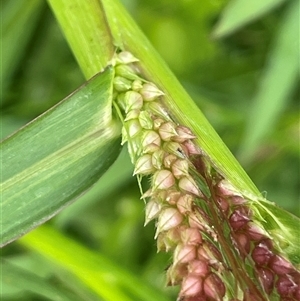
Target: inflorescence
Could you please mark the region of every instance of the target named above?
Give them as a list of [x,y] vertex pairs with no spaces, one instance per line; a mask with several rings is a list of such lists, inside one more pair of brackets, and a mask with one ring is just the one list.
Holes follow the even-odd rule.
[[154,84],[141,78],[136,65],[137,59],[128,52],[123,51],[117,54],[112,62],[115,69],[114,88],[114,102],[123,119],[122,144],[127,143],[132,162],[135,166],[134,174],[141,178],[148,175],[151,179],[151,188],[141,196],[146,202],[146,224],[155,219],[157,245],[158,251],[173,252],[173,260],[167,271],[167,285],[180,285],[179,301],[219,301],[223,300],[238,301],[251,301],[274,300],[291,301],[300,300],[300,274],[290,262],[279,254],[274,248],[272,238],[256,220],[248,199],[234,189],[212,166],[195,143],[196,136],[189,128],[174,121],[163,102],[164,93]]

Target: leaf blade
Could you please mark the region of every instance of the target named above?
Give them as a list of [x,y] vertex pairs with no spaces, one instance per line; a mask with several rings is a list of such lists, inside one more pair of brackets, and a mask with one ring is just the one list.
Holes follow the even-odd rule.
[[244,0],[232,0],[225,9],[223,14],[219,22],[216,26],[212,34],[216,38],[221,38],[226,36],[236,31],[245,25],[261,17],[273,9],[284,3],[287,0],[263,0],[265,1],[255,0],[250,1]]
[[118,137],[120,133],[119,125],[112,120],[111,110],[113,70],[109,67],[105,72],[95,77],[88,83],[72,95],[1,143],[2,180],[1,187],[2,194],[1,209],[2,215],[1,226],[1,246],[5,245],[51,217],[92,185],[108,168],[119,154],[120,146]]
[[260,143],[270,130],[276,123],[288,104],[289,96],[295,85],[298,79],[299,57],[298,50],[295,46],[295,42],[299,34],[299,4],[296,0],[291,2],[281,21],[276,40],[270,53],[265,69],[262,74],[258,91],[254,96],[253,103],[249,113],[249,118],[247,122],[244,137],[240,147],[240,157],[244,162],[251,161]]
[[[140,278],[135,277],[132,273],[128,272],[112,262],[102,254],[94,252],[86,248],[75,241],[68,238],[51,227],[44,225],[34,231],[21,238],[18,242],[29,249],[42,255],[69,271],[75,275],[92,290],[105,300],[110,301],[120,300],[125,301],[137,300],[146,301],[150,301],[154,300],[161,301],[169,300],[154,289],[152,289],[142,282]],[[58,244],[61,248],[56,248]]]

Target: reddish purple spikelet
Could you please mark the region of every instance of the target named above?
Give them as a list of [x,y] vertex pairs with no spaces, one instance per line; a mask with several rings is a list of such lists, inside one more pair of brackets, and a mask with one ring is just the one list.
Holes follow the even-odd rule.
[[237,209],[230,215],[229,222],[231,226],[234,231],[238,230],[246,226],[250,219],[247,211],[248,210],[242,207]]
[[295,270],[291,263],[286,260],[280,256],[278,255],[276,255],[272,257],[269,264],[270,268],[277,274],[280,275],[289,274],[293,272]]
[[295,292],[296,291],[298,286],[294,281],[294,280],[291,276],[287,275],[280,275],[275,285],[278,292],[282,297],[292,297]]
[[204,283],[204,291],[207,296],[213,300],[217,301],[221,301],[225,295],[225,287],[222,281],[215,273],[211,273],[210,275],[205,278]]
[[271,258],[273,254],[272,253],[269,249],[267,245],[263,242],[261,242],[253,249],[252,254],[252,258],[257,265],[259,266],[263,266],[267,265]]
[[274,274],[270,269],[266,268],[258,268],[257,271],[258,276],[267,294],[271,294],[272,291],[274,286],[274,278],[275,278]]

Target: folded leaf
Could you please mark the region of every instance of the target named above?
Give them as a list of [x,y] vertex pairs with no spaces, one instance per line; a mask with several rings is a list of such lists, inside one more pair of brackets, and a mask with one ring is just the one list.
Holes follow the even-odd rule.
[[2,214],[1,229],[1,245],[4,245],[49,219],[95,183],[110,166],[120,152],[120,142],[118,138],[120,131],[118,124],[112,120],[111,110],[113,69],[108,68],[105,72],[96,76],[73,94],[1,143],[1,188],[0,195],[2,196],[0,208]]

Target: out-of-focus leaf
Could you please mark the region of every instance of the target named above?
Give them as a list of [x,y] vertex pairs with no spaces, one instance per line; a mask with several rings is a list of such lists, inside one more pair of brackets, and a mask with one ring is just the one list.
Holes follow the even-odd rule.
[[232,0],[224,11],[222,16],[219,22],[213,32],[213,37],[218,38],[223,37],[228,35],[239,29],[245,25],[261,17],[265,14],[281,4],[287,0],[250,0]]
[[81,245],[61,234],[53,228],[43,225],[20,239],[18,242],[25,246],[29,249],[40,254],[74,274],[93,291],[105,300],[110,301],[122,300],[123,301],[133,301],[137,300],[142,301],[166,301],[168,299],[155,290],[144,284],[142,280],[125,271],[116,265],[99,253],[92,252]]
[[13,264],[6,260],[1,262],[1,272],[2,276],[1,283],[1,299],[17,297],[22,298],[26,292],[30,292],[36,296],[42,296],[48,300],[65,301],[82,301],[82,299],[77,296],[73,293],[56,285],[56,283],[50,283],[46,279]]
[[299,53],[297,45],[299,38],[299,1],[292,1],[287,9],[286,13],[282,19],[278,34],[277,39],[269,56],[266,67],[262,75],[260,82],[260,86],[253,100],[253,105],[249,113],[249,118],[246,127],[246,131],[240,147],[240,158],[244,160],[251,160],[253,155],[261,141],[268,133],[276,123],[276,122],[288,103],[288,97],[295,85],[298,78],[299,64]]
[[101,0],[103,4],[111,30],[115,40],[115,44],[133,53],[140,61],[140,66],[145,77],[158,85],[165,94],[164,100],[169,111],[178,122],[187,126],[197,135],[196,143],[200,146],[202,150],[220,173],[241,191],[246,190],[256,195],[260,195],[259,191],[234,157],[212,127],[207,120],[162,59],[122,6],[118,1],[113,1]]
[[2,84],[2,95],[5,90],[14,71],[24,53],[24,50],[34,30],[43,5],[43,1],[35,0],[16,0],[12,1],[4,1],[1,5],[1,21],[2,25],[1,32],[1,42],[2,44],[0,48],[1,65],[0,72],[0,81]]
[[111,109],[113,68],[108,68],[105,72],[96,76],[89,82],[66,99],[2,142],[1,147],[1,209],[2,216],[1,225],[1,245],[4,245],[47,220],[86,190],[103,174],[118,156],[120,149],[118,137],[120,133],[119,125],[112,120]]

